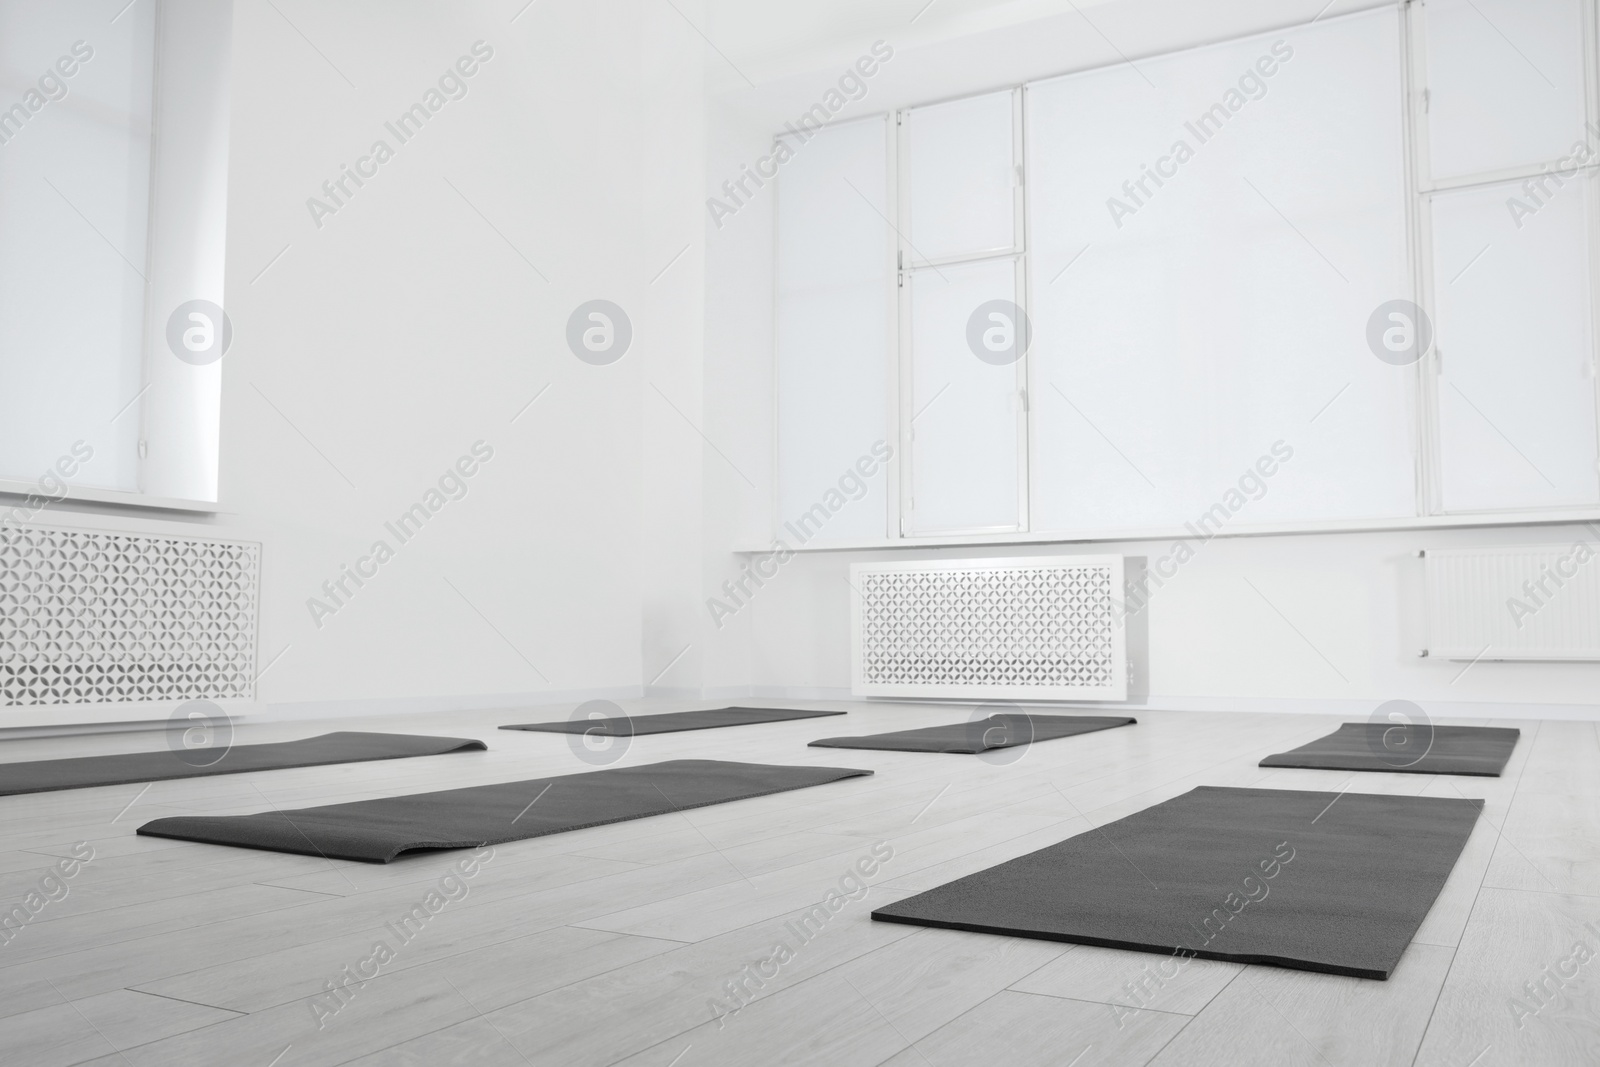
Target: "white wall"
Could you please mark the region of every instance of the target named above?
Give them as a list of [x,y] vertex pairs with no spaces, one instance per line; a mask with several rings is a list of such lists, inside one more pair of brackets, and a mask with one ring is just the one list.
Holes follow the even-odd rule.
[[[237,14],[228,286],[236,339],[224,373],[223,498],[231,526],[255,532],[267,544],[262,656],[289,649],[261,683],[265,702],[634,689],[661,644],[670,593],[645,575],[670,573],[699,525],[698,480],[668,485],[662,473],[698,456],[698,440],[655,390],[698,419],[699,255],[694,249],[657,279],[670,258],[697,236],[701,148],[700,54],[673,10],[616,2],[535,4],[511,21],[521,5],[503,3],[279,5],[328,60],[318,55],[268,3],[240,0]],[[337,614],[315,627],[305,603],[480,438],[495,449],[463,500],[449,504]],[[372,143],[384,129],[480,38],[495,52],[452,100],[319,230],[304,202]],[[581,363],[565,345],[566,319],[578,304],[600,297],[622,305],[634,324],[631,349],[608,367]]]
[[[260,701],[278,714],[352,701],[468,706],[524,697],[635,693],[698,606],[700,501],[700,414],[702,45],[671,7],[614,0],[520,3],[236,2],[226,289],[234,342],[222,365],[221,515],[194,522],[264,543],[262,623]],[[633,344],[618,363],[594,367],[569,352],[565,326],[576,305],[599,297],[620,304],[633,322]],[[494,457],[405,545],[386,529],[481,439]],[[406,144],[386,128],[481,39],[494,53]],[[382,538],[397,552],[320,627],[306,604]],[[318,227],[306,203],[382,138],[395,154]],[[127,528],[151,524],[124,511]]]
[[[773,279],[770,265],[774,199],[759,195],[719,230],[698,202],[705,249],[705,346],[704,357],[706,430],[729,461],[706,449],[705,519],[701,565],[695,577],[709,587],[722,580],[730,564],[728,545],[764,543],[774,499],[774,463],[770,440],[773,411],[772,315]],[[750,684],[747,617],[736,618],[723,630],[713,626],[703,604],[705,592],[697,586],[692,631],[702,663],[701,684],[737,692]],[[701,197],[770,150],[770,130],[746,122],[714,99],[708,109],[707,171]]]

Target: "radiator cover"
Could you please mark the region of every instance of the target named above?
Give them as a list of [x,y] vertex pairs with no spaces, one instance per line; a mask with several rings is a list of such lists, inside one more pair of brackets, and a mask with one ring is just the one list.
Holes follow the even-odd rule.
[[852,690],[857,695],[932,699],[1127,700],[1126,633],[1112,606],[1124,588],[1122,556],[1067,556],[852,565]]
[[256,543],[29,524],[19,528],[0,528],[0,707],[255,699],[260,548]]

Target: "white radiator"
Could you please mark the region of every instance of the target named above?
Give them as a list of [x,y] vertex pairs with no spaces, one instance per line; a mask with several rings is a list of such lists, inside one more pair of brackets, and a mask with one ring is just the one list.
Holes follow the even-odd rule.
[[1458,660],[1600,660],[1600,543],[1584,539],[1565,544],[1433,550],[1424,553],[1429,634],[1427,655]]
[[[0,527],[0,709],[61,705],[149,705],[191,700],[254,700],[260,549],[257,543],[31,524],[21,527]],[[0,726],[11,721],[0,713]]]
[[1126,700],[1127,690],[1125,630],[1113,612],[1113,598],[1123,591],[1122,556],[1070,556],[852,565],[852,684],[855,695],[976,700]]

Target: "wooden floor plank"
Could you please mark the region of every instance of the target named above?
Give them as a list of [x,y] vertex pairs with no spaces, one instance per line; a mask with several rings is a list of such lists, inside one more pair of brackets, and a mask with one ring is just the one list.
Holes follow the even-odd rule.
[[1146,1063],[1190,1021],[1187,1017],[1148,1010],[1129,1020],[1120,1029],[1102,1005],[1008,990],[998,993],[885,1062],[884,1067],[966,1067],[973,1064],[1001,1064],[1007,1067],[1114,1067]]
[[1436,946],[1414,944],[1406,951],[1393,975],[1385,982],[1250,965],[1242,970],[1152,1063],[1152,1067],[1286,1067],[1292,1065],[1360,1064],[1375,1067],[1403,1067],[1410,1064],[1422,1039],[1432,1005],[1444,981],[1453,951]]
[[1482,890],[1442,990],[1416,1062],[1417,1067],[1501,1067],[1525,1064],[1590,1064],[1600,1062],[1600,898],[1488,888]]
[[1192,1016],[1199,1013],[1243,970],[1240,964],[1167,955],[1136,953],[1090,946],[1074,946],[1070,951],[1010,987],[1017,991],[1104,1004],[1113,1020],[1122,1020],[1147,1009]]
[[115,1052],[194,1030],[238,1016],[233,1012],[122,990],[69,1002],[64,1001],[0,1019],[0,1049],[4,1049],[6,1062],[36,1066],[75,1064],[110,1051]]

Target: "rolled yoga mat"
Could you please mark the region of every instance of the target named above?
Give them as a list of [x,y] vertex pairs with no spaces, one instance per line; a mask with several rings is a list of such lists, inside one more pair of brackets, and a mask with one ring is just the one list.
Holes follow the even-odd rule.
[[810,742],[810,747],[821,747],[963,754],[972,754],[1134,724],[1137,720],[1131,717],[1030,715],[1021,713],[995,714],[987,719],[880,734],[826,738]]
[[1170,800],[1043,849],[877,909],[875,920],[1282,967],[1386,980],[1442,889],[1483,808],[1482,800],[1299,791],[1201,787]]
[[1265,767],[1492,776],[1501,776],[1521,733],[1515,728],[1436,726],[1414,724],[1346,723],[1333,733],[1291,751],[1267,756],[1259,765]]
[[675,760],[653,764],[316,807],[239,816],[183,816],[158,819],[139,827],[138,834],[383,864],[410,850],[480,847],[761,796],[872,774],[871,770],[766,765],[706,760]]
[[843,715],[843,711],[828,711],[729,707],[716,709],[592,719],[587,719],[527,724],[503,725],[500,729],[589,735],[599,737],[616,737],[686,731]]
[[336,732],[288,742],[232,746],[226,749],[165,750],[0,764],[0,796],[250,772],[486,750],[487,746],[479,740],[437,736],[355,732]]

